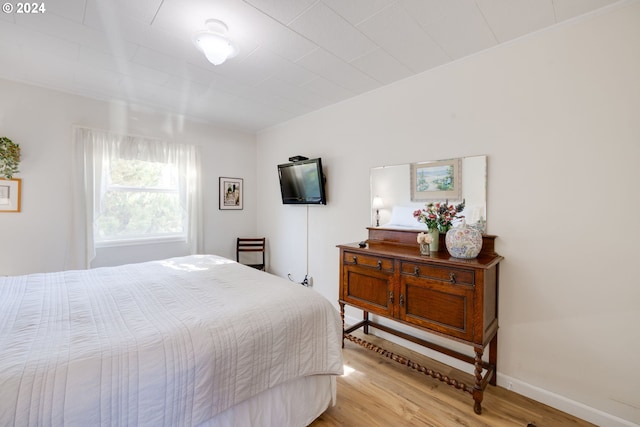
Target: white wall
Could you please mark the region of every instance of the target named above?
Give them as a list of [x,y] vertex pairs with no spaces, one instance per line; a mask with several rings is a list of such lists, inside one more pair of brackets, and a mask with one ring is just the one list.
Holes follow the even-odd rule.
[[[499,384],[512,383],[515,391],[528,394],[602,425],[634,425],[640,423],[640,374],[636,366],[640,349],[640,286],[636,269],[640,226],[634,215],[640,210],[640,120],[640,2],[632,1],[487,51],[261,132],[258,136],[259,232],[267,236],[271,246],[271,269],[278,274],[300,276],[307,270],[314,280],[314,288],[333,302],[338,299],[338,244],[365,239],[370,219],[369,169],[374,166],[484,154],[488,155],[488,233],[498,235],[497,250],[505,257],[500,273]],[[329,201],[326,207],[283,206],[279,198],[276,165],[295,153],[324,159]]]
[[[201,150],[204,226],[203,235],[205,252],[235,257],[235,238],[239,235],[254,235],[256,228],[256,144],[254,134],[221,129],[210,125],[186,120],[182,117],[142,108],[104,102],[12,82],[0,79],[0,135],[8,137],[20,145],[22,151],[21,172],[14,177],[22,178],[22,213],[0,213],[0,276],[62,270],[74,265],[70,251],[72,213],[71,174],[71,125],[79,125],[199,145]],[[162,245],[130,246],[122,250],[98,253],[94,266],[119,264],[186,254],[185,248]],[[244,178],[244,211],[219,211],[218,206],[218,179],[221,175]]]

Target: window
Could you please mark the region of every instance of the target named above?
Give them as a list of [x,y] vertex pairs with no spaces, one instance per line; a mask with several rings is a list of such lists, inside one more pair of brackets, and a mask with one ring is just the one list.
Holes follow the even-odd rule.
[[186,231],[188,227],[188,218],[180,203],[177,167],[171,164],[138,160],[117,159],[110,163],[107,173],[107,179],[94,232],[96,244],[121,243],[142,240],[172,238],[186,240]]
[[76,213],[80,220],[75,221],[77,234],[82,243],[77,242],[79,251],[82,247],[85,255],[80,262],[88,267],[95,254],[95,247],[174,241],[186,241],[191,253],[201,252],[200,233],[200,200],[198,160],[198,153],[195,146],[135,136],[121,135],[105,131],[76,127],[74,131],[76,160],[75,165],[76,177],[74,181],[78,198]]

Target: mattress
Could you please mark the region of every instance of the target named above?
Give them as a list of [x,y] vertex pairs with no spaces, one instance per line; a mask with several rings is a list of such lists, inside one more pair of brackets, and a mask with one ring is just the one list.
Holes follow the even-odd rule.
[[214,255],[199,255],[123,266],[0,278],[0,425],[195,426],[202,424],[240,403],[299,378],[342,374],[341,338],[342,332],[340,316],[332,304],[309,288]]

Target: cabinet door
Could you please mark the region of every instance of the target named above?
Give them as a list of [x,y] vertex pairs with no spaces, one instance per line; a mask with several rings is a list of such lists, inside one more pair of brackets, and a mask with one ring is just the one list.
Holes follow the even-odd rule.
[[[401,270],[399,303],[401,320],[412,324],[467,341],[473,341],[473,322],[474,296],[473,271],[463,270],[452,270],[445,268],[419,264],[403,265]],[[443,279],[450,277],[453,271],[454,276],[463,279],[459,282]]]
[[393,260],[384,258],[346,252],[343,258],[343,275],[341,283],[341,297],[344,302],[372,313],[389,316],[393,314]]

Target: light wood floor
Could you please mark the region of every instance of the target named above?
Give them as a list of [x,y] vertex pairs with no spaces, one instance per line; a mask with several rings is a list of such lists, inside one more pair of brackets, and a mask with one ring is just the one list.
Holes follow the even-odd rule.
[[[456,426],[479,427],[526,427],[530,422],[537,427],[585,427],[594,425],[522,396],[501,387],[487,386],[482,405],[482,415],[476,415],[473,410],[473,400],[470,394],[463,392],[355,344],[345,339],[344,364],[355,371],[337,379],[337,405],[330,408],[309,427],[384,427],[423,426],[451,427]],[[460,375],[458,371],[406,349],[369,335],[356,335],[397,354],[401,354],[417,362],[439,370],[444,373],[453,372]]]

